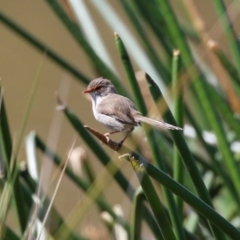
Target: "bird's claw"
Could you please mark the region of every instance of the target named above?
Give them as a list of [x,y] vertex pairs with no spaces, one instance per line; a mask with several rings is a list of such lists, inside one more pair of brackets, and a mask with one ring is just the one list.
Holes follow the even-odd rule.
[[108,133],[104,134],[104,135],[108,143],[110,141],[109,134]]

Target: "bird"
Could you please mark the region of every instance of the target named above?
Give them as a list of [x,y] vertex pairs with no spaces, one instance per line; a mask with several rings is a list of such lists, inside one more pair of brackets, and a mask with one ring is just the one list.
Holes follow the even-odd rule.
[[182,128],[160,121],[143,116],[141,112],[138,111],[134,103],[129,99],[117,93],[116,87],[112,83],[110,80],[101,77],[93,80],[89,83],[87,87],[82,93],[89,93],[91,97],[92,103],[92,109],[95,119],[106,127],[111,130],[111,131],[104,134],[108,141],[110,135],[121,132],[126,132],[126,136],[119,143],[121,146],[126,139],[134,129],[136,126],[141,125],[141,122],[144,122],[158,128],[173,130],[182,130]]

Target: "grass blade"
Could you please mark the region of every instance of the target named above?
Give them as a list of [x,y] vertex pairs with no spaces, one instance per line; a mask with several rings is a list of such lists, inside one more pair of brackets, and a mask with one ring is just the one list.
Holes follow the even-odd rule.
[[147,176],[146,171],[143,166],[138,164],[138,162],[133,158],[135,157],[130,157],[129,160],[136,174],[141,185],[145,195],[152,210],[161,230],[164,239],[171,239],[175,240],[176,238],[172,229],[170,222],[163,206],[148,175]]
[[[183,94],[178,92],[178,87],[177,89],[178,83],[178,74],[180,66],[179,65],[180,57],[180,53],[177,49],[173,51],[172,70],[172,81],[174,94],[175,98],[174,105],[174,116],[178,125],[178,126],[183,127],[184,124],[183,119],[183,100],[182,96]],[[174,160],[173,169],[173,178],[178,182],[182,184],[183,183],[184,171],[184,166],[178,151],[177,147],[174,145],[173,162]],[[179,214],[181,216],[181,220],[183,217],[183,203],[182,199],[176,197],[175,199]]]
[[[141,238],[141,222],[143,213],[142,209],[143,209],[144,202],[146,199],[143,191],[141,187],[140,187],[136,190],[135,195],[133,201],[131,216],[131,225],[132,227],[130,229],[130,240],[137,240]],[[160,234],[159,238],[163,237]]]

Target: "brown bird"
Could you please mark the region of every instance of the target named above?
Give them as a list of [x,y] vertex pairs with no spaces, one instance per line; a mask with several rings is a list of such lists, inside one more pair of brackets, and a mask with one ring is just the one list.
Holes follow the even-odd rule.
[[102,78],[98,78],[91,81],[86,90],[82,93],[88,93],[91,95],[92,103],[92,108],[95,119],[111,130],[112,131],[104,134],[109,139],[109,135],[120,132],[125,132],[127,133],[123,140],[118,144],[122,144],[132,131],[133,131],[134,127],[140,125],[141,122],[144,122],[153,126],[160,128],[174,130],[182,130],[182,128],[174,126],[164,122],[156,120],[143,116],[137,109],[135,105],[132,101],[125,97],[121,95],[117,94],[116,88],[109,80]]

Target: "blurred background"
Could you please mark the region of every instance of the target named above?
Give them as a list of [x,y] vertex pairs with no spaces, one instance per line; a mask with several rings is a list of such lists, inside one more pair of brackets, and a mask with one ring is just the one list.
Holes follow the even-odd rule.
[[[80,28],[86,40],[99,57],[114,74],[129,95],[132,95],[130,85],[128,80],[115,43],[114,32],[117,32],[122,39],[131,58],[135,72],[144,71],[151,75],[162,91],[172,109],[174,97],[169,91],[171,76],[158,71],[153,63],[143,39],[139,34],[123,3],[128,1],[109,0],[69,1],[65,0],[57,1],[15,1],[9,0],[0,2],[0,11],[2,15],[0,23],[1,42],[0,47],[0,73],[1,83],[13,144],[17,141],[29,101],[32,105],[23,134],[25,138],[32,130],[63,159],[65,160],[74,139],[76,140],[75,147],[79,146],[83,147],[93,170],[97,177],[103,170],[102,165],[96,158],[94,154],[65,117],[61,111],[56,111],[57,104],[55,95],[58,93],[67,106],[81,119],[82,123],[90,126],[103,133],[107,130],[93,118],[90,99],[82,94],[87,85],[87,81],[101,76],[106,77],[96,66],[93,60],[84,48],[84,44],[78,43],[57,15],[49,2],[58,2],[68,18]],[[228,81],[218,81],[219,77],[227,75],[226,71],[214,65],[205,44],[216,42],[223,53],[237,67],[229,41],[228,34],[214,1],[181,0],[183,1],[168,1],[172,7],[176,17],[188,39],[188,43],[193,53],[196,62],[207,77],[208,81],[217,88],[224,88],[220,92],[235,114],[239,113],[239,104],[235,97],[229,98],[233,88],[228,88]],[[147,22],[144,13],[139,10],[135,0],[125,4],[130,6],[143,27],[152,47],[166,69],[171,69],[171,56],[159,39],[162,39],[172,52],[177,46],[166,37],[165,22],[158,21],[154,27]],[[57,196],[54,200],[54,205],[64,218],[68,216],[83,197],[84,193],[70,181],[68,177],[64,177]],[[75,231],[91,239],[112,239],[116,238],[105,231],[102,223],[99,219],[98,207],[94,207],[88,211],[81,223],[75,225]],[[39,50],[31,43],[18,34],[3,18],[9,19],[56,54],[86,77],[81,79],[49,57],[48,53]],[[110,206],[118,204],[122,206],[125,217],[129,220],[130,214],[131,202],[123,193],[114,181],[108,181],[104,186],[105,197]],[[137,179],[128,163],[117,160],[119,156],[105,146],[101,146],[112,158],[114,162],[120,168],[133,186],[138,187]],[[224,2],[233,29],[238,35],[240,27],[239,14],[240,10],[236,0],[229,0]],[[42,188],[46,187],[57,167],[44,160],[41,154],[39,175],[43,176]],[[25,141],[22,140],[17,160],[19,163],[27,159]],[[13,211],[7,217],[7,222],[17,233],[19,227]],[[192,80],[187,80],[184,95],[184,100],[191,110],[191,94],[188,90]],[[205,117],[200,113],[198,123],[206,130],[213,130],[208,125],[207,120],[200,122]],[[192,138],[192,128],[189,124],[189,120],[185,119],[186,124],[185,135]],[[145,141],[143,128],[136,129],[134,135]],[[36,77],[38,84],[34,98],[30,101],[31,93]],[[197,104],[192,107],[192,113],[200,111]],[[97,236],[87,236],[90,232],[97,231]],[[129,140],[126,145],[133,146],[133,141]],[[145,237],[149,236],[153,237],[146,229]],[[147,86],[143,83],[141,87],[142,92]],[[239,89],[237,89],[234,96],[239,96]],[[161,115],[155,115],[161,119],[164,114],[164,110]],[[160,27],[159,32],[155,31],[156,26]],[[143,6],[148,1],[141,1]],[[48,195],[52,197],[53,189]],[[150,154],[147,148],[144,153]],[[180,92],[185,88],[181,85]],[[163,36],[156,36],[162,32]],[[203,40],[194,40],[201,37]],[[118,136],[113,139],[122,139]],[[157,1],[151,1],[153,5]]]

